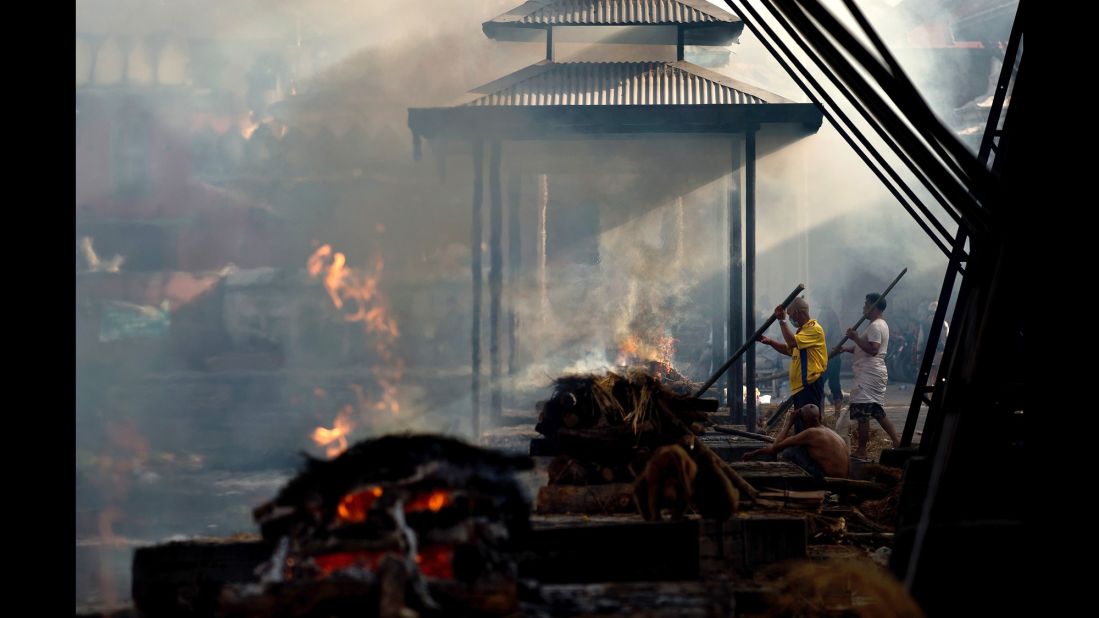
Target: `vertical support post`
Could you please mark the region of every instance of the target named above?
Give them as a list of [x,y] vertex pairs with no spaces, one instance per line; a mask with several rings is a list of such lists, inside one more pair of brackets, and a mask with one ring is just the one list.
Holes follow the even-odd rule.
[[677,61],[684,61],[685,57],[684,46],[685,48],[685,39],[684,35],[685,31],[683,25],[677,25]]
[[[745,333],[754,333],[756,329],[755,318],[755,259],[756,255],[755,234],[756,154],[756,128],[751,128],[745,135],[745,295]],[[751,346],[746,352],[745,372],[747,391],[746,417],[745,422],[749,430],[756,428],[756,414],[757,410],[755,396],[756,385],[755,364],[755,346]]]
[[121,35],[117,37],[118,43],[122,56],[122,73],[121,84],[125,85],[130,82],[130,53],[133,41],[129,36]]
[[[711,299],[711,363],[708,373],[712,376],[724,362],[727,357],[725,349],[726,339],[725,331],[726,321],[724,298],[727,298],[726,292],[728,276],[719,269],[715,269],[714,276],[710,279]],[[714,203],[715,227],[718,252],[717,257],[719,263],[727,248],[724,236],[720,231],[725,228],[724,214],[726,210],[724,188],[722,189]],[[722,383],[719,379],[717,387],[720,401],[720,391]]]
[[521,244],[519,210],[519,205],[521,194],[520,174],[514,172],[509,174],[507,191],[508,207],[508,279],[507,286],[509,298],[507,317],[507,331],[508,345],[507,374],[512,385],[517,368],[516,349],[516,331],[518,323],[517,306],[519,273],[521,269]]
[[473,158],[474,180],[472,208],[471,235],[472,311],[471,340],[471,398],[472,408],[471,423],[474,443],[480,443],[480,412],[481,328],[482,264],[481,259],[482,229],[483,175],[483,142],[478,139],[473,142]]
[[547,25],[546,30],[546,60],[552,62],[554,61],[553,44],[553,25]]
[[[731,353],[741,347],[744,343],[743,285],[741,185],[741,140],[735,136],[730,144],[731,162],[730,185],[728,199],[728,233],[729,317],[726,330],[728,339],[727,349]],[[738,359],[730,369],[727,378],[727,403],[734,422],[739,423],[743,418],[743,406],[741,395],[743,388],[743,360]]]
[[549,194],[548,174],[540,174],[539,179],[539,212],[538,231],[539,245],[538,256],[539,260],[538,271],[540,306],[540,319],[544,325],[549,319],[549,305],[547,285],[547,225]]
[[491,379],[490,386],[490,405],[492,422],[498,423],[502,416],[502,406],[500,386],[501,368],[499,342],[499,330],[501,303],[503,261],[502,252],[502,235],[503,231],[501,177],[501,143],[497,139],[491,142],[489,177],[489,187],[490,209],[489,215],[490,229],[489,245],[490,249],[489,289],[490,293],[490,340],[489,338]]

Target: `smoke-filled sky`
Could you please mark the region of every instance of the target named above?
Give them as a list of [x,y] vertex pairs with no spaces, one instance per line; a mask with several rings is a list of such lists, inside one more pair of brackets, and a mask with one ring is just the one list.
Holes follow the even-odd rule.
[[[542,60],[545,45],[489,41],[480,24],[518,5],[519,0],[407,0],[399,3],[355,0],[80,0],[76,3],[77,603],[111,604],[126,601],[131,548],[171,536],[252,532],[250,508],[272,494],[298,463],[298,450],[320,457],[356,438],[405,428],[470,436],[471,262],[479,252],[486,275],[482,305],[483,414],[487,414],[489,361],[489,224],[485,220],[482,246],[470,250],[472,166],[466,145],[426,143],[423,161],[413,161],[407,109],[454,104],[471,89]],[[501,366],[515,366],[504,407],[528,414],[550,380],[567,370],[594,370],[614,363],[631,336],[696,380],[708,377],[712,317],[725,311],[728,139],[657,137],[503,144],[504,176],[519,174],[521,263],[513,278],[505,271],[504,319],[517,319],[515,355],[501,332]],[[757,312],[763,314],[799,282],[807,283],[809,300],[855,319],[864,294],[882,287],[904,266],[910,273],[891,298],[893,315],[913,318],[937,293],[946,260],[825,121],[818,134],[778,148],[761,138],[757,203]],[[951,80],[950,71],[975,60],[922,53],[929,11],[909,1],[865,3],[938,113],[957,131],[974,122],[970,102],[989,89]],[[797,101],[807,100],[746,29],[725,65],[713,69]]]

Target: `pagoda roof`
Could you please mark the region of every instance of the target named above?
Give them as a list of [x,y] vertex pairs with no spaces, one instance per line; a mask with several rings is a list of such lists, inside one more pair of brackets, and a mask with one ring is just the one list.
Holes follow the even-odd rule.
[[735,42],[744,25],[738,17],[703,0],[529,0],[518,7],[483,23],[483,30],[488,37],[499,40],[527,40],[524,30],[563,26],[607,26],[674,25],[684,28],[687,45],[719,45]]
[[554,136],[576,136],[598,134],[681,133],[737,133],[765,123],[795,125],[812,134],[821,126],[822,113],[814,103],[796,103],[776,94],[684,61],[643,62],[561,63],[543,61],[472,90],[465,100],[452,107],[410,108],[409,125],[415,137],[420,137],[538,139]]
[[566,62],[541,61],[535,64],[477,88],[459,104],[467,106],[637,105],[690,105],[792,103],[787,98],[685,61],[607,62]]

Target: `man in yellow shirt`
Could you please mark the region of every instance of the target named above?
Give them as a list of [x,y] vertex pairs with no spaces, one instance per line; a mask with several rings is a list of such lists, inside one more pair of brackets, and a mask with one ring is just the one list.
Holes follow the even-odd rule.
[[[797,327],[796,331],[792,330],[787,321],[787,312],[781,305],[775,308],[775,315],[779,323],[784,341],[780,342],[761,335],[759,341],[792,358],[789,373],[790,384],[793,400],[792,410],[798,410],[807,405],[815,405],[818,411],[823,408],[823,392],[824,382],[821,378],[827,369],[828,357],[824,331],[820,324],[809,315],[809,303],[803,298],[796,298],[789,307],[789,318]],[[795,428],[799,433],[802,429],[798,416],[794,415]]]

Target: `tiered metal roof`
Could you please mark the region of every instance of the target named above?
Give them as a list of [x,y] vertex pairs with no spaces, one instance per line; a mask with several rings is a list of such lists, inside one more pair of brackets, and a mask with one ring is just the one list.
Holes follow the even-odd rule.
[[783,97],[687,62],[592,62],[558,63],[543,61],[472,91],[478,97],[463,104],[470,106],[628,105],[693,105],[790,103]]

